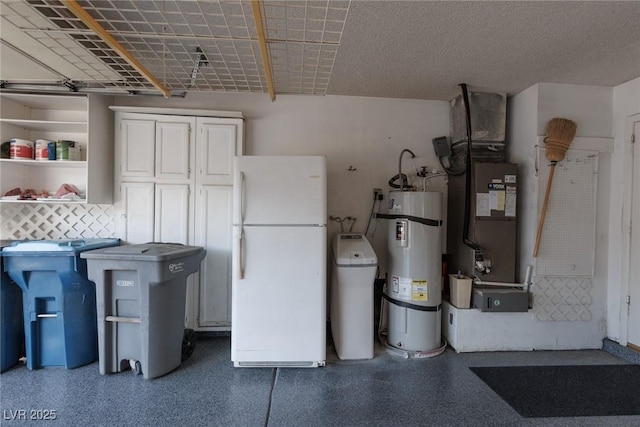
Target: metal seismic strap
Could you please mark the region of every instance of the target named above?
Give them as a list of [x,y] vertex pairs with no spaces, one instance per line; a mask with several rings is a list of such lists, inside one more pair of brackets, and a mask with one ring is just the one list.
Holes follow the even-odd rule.
[[374,215],[376,218],[389,219],[405,219],[411,221],[420,223],[429,226],[440,227],[442,224],[442,220],[436,220],[418,217],[409,215],[397,214],[382,214],[378,213]]
[[403,301],[392,298],[384,293],[382,295],[384,299],[395,305],[406,308],[422,311],[436,311],[436,312],[441,310],[441,303],[436,306],[424,306],[418,305]]

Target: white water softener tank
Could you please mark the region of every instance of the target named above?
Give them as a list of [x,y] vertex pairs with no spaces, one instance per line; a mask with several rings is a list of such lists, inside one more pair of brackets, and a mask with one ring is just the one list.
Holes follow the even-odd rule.
[[330,314],[332,335],[338,357],[343,360],[360,359],[370,359],[374,357],[374,281],[376,277],[377,259],[375,252],[364,235],[359,233],[342,233],[336,235],[332,242],[333,266],[331,276],[331,293]]
[[399,349],[418,352],[434,350],[441,346],[441,268],[442,257],[441,242],[442,210],[442,195],[438,192],[413,192],[391,191],[389,195],[389,262],[389,272],[388,281],[384,297],[388,303],[388,344]]

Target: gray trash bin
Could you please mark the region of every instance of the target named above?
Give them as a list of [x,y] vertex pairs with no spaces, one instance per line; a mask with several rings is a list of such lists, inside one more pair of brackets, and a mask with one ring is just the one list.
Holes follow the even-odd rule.
[[137,374],[142,373],[145,379],[155,378],[164,375],[177,368],[181,364],[185,317],[186,280],[189,275],[198,271],[200,264],[206,253],[205,248],[164,243],[137,244],[84,252],[80,257],[87,258],[88,277],[96,283],[99,365],[101,374],[120,372],[130,368]]

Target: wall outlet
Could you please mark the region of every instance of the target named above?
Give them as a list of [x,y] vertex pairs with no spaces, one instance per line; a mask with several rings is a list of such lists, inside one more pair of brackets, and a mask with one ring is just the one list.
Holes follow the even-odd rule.
[[382,190],[378,188],[374,188],[373,192],[374,200],[383,200],[383,195]]

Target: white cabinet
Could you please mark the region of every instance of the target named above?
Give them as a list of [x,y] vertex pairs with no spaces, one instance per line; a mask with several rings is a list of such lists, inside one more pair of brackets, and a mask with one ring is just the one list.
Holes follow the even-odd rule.
[[206,279],[206,283],[201,282],[195,302],[199,305],[194,307],[198,313],[198,322],[200,327],[230,325],[231,313],[231,251],[232,247],[231,228],[232,186],[205,185],[199,190],[197,200],[198,210],[197,214],[198,220],[194,244],[207,248],[207,256],[201,265],[200,276]]
[[190,240],[189,235],[190,225],[192,221],[190,215],[190,186],[187,184],[156,184],[155,193],[155,221],[154,240],[158,242],[172,243],[189,244]]
[[193,182],[190,178],[195,140],[192,130],[195,125],[195,118],[175,116],[129,114],[116,112],[116,153],[115,172],[117,223],[118,235],[125,243],[132,244],[152,242],[165,242],[187,244],[192,240]]
[[151,242],[154,238],[154,214],[155,204],[154,200],[155,192],[155,184],[152,182],[122,182],[117,186],[116,201],[116,208],[119,210],[120,218],[118,218],[119,228],[117,232],[122,241],[130,244]]
[[123,141],[118,147],[120,164],[119,171],[120,177],[134,177],[153,178],[155,174],[155,130],[156,122],[153,120],[134,120],[124,119],[119,121],[116,131],[119,133],[119,141]]
[[208,251],[199,272],[191,277],[187,287],[186,326],[198,330],[230,330],[231,269],[231,222],[233,157],[243,153],[243,120],[238,117],[212,117],[204,115],[207,111],[198,111],[199,116],[189,116],[189,110],[171,110],[169,114],[162,114],[165,110],[136,112],[124,107],[112,107],[116,112],[116,207],[118,218],[118,236],[127,243],[142,243],[151,241],[180,243],[204,247]]
[[190,154],[192,150],[190,136],[194,120],[167,117],[163,120],[179,120],[177,121],[170,121],[135,119],[124,119],[120,121],[118,130],[122,143],[119,147],[119,158],[120,162],[119,173],[122,178],[151,178],[175,180],[188,180],[190,172]]
[[169,179],[174,180],[185,179],[189,179],[191,167],[190,164],[190,154],[192,151],[192,145],[189,137],[192,123],[170,122],[158,122],[156,125],[156,148],[155,153],[156,173],[156,177],[160,179]]
[[[40,139],[53,141],[68,140],[76,142],[81,148],[81,160],[26,160],[0,159],[1,170],[0,195],[4,195],[8,191],[18,187],[22,190],[33,189],[39,192],[45,190],[52,196],[63,183],[72,184],[80,190],[84,198],[76,201],[60,200],[50,198],[35,201],[39,203],[47,202],[111,204],[113,200],[113,115],[108,108],[110,97],[99,95],[44,95],[9,93],[0,93],[0,141],[5,142],[15,138],[33,141]],[[2,198],[2,202],[34,203],[35,202]]]
[[242,130],[235,126],[229,125],[228,119],[210,118],[200,118],[198,121],[198,144],[200,148],[198,159],[198,180],[200,184],[233,185],[232,169],[233,158],[238,152],[236,141],[239,139],[238,132]]

